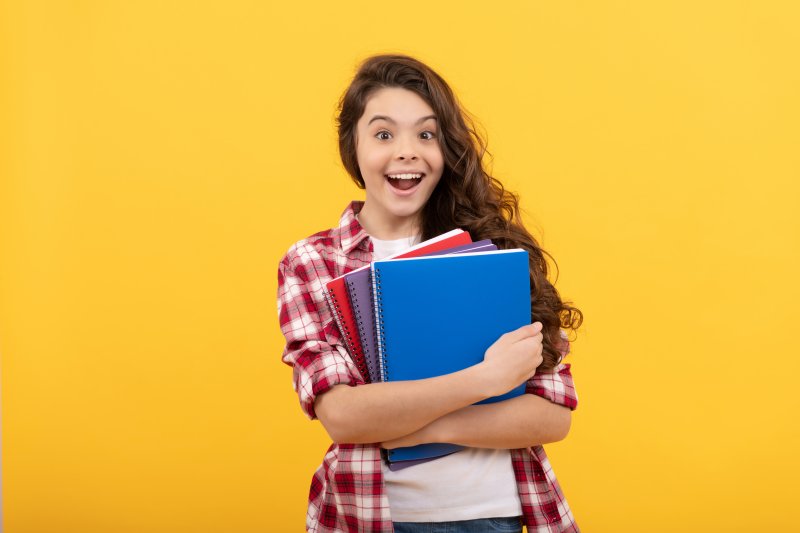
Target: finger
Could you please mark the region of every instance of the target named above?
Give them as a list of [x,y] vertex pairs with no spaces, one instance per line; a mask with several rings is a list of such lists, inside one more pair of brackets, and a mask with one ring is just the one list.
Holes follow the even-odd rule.
[[519,349],[522,353],[526,353],[529,357],[542,355],[543,350],[543,346],[541,339],[537,339],[534,335],[520,340],[514,345],[515,349]]
[[501,337],[507,342],[514,343],[527,338],[534,336],[541,331],[541,323],[535,322],[532,324],[526,325],[505,334]]
[[532,336],[519,340],[514,344],[515,348],[519,348],[525,352],[532,353],[540,353],[543,347],[542,339],[535,337],[537,336]]

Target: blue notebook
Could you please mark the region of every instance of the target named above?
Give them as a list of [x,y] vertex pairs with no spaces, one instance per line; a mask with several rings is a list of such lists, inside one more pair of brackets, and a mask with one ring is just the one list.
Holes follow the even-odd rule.
[[[515,249],[462,254],[377,261],[372,264],[372,273],[380,368],[383,381],[415,380],[443,375],[464,369],[482,361],[485,351],[503,334],[531,323],[528,252]],[[435,443],[387,451],[389,461],[405,461],[440,456],[459,450],[461,446]],[[478,403],[496,402],[524,394],[526,385],[522,383],[510,392]]]

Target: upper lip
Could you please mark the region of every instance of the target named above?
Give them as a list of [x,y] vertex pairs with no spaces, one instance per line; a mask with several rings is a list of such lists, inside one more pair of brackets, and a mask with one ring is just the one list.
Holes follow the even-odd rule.
[[426,173],[420,170],[398,170],[396,171],[391,171],[386,173],[386,175],[407,174],[424,174]]

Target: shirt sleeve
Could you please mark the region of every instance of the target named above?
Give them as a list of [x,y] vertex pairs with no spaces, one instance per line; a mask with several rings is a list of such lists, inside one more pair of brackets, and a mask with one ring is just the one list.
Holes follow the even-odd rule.
[[[578,399],[570,369],[572,365],[561,362],[550,372],[536,373],[526,384],[526,393],[537,395],[573,410],[577,408]],[[562,361],[570,351],[570,343],[563,329],[561,335],[561,342],[558,348]]]
[[310,263],[306,267],[299,261],[293,261],[291,250],[278,265],[278,311],[281,330],[286,340],[281,361],[293,367],[293,387],[299,398],[301,407],[308,418],[315,419],[314,403],[317,396],[340,384],[352,386],[363,383],[342,341],[341,336],[326,305],[323,294],[324,286]]

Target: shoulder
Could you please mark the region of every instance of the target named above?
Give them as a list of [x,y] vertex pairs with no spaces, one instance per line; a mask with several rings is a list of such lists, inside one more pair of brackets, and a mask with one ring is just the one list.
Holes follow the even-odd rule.
[[291,245],[278,264],[278,311],[283,323],[288,323],[293,312],[295,317],[305,317],[303,323],[318,322],[320,330],[327,319],[327,306],[323,303],[325,299],[325,284],[334,277],[336,248],[332,235],[333,230],[325,230],[300,240]]
[[314,234],[298,241],[291,245],[281,260],[278,267],[278,279],[279,291],[284,294],[284,298],[293,299],[304,293],[308,293],[308,297],[315,301],[322,301],[325,294],[324,288],[326,283],[337,277],[338,273],[342,268],[342,253],[334,234],[336,230],[328,229]]
[[340,276],[348,269],[358,266],[365,260],[363,247],[367,235],[355,218],[356,211],[359,207],[359,202],[352,202],[345,210],[340,219],[338,226],[315,233],[292,244],[282,258],[279,265],[279,272],[283,274],[295,273],[301,277],[332,278]]
[[290,246],[280,261],[280,268],[286,270],[304,270],[310,267],[318,266],[319,263],[323,263],[333,262],[337,255],[338,243],[335,237],[335,229],[327,229],[314,234],[298,241]]

